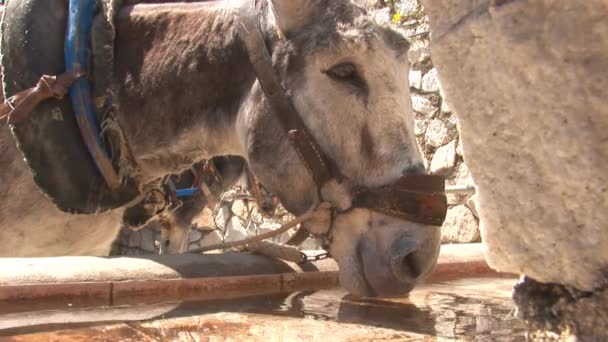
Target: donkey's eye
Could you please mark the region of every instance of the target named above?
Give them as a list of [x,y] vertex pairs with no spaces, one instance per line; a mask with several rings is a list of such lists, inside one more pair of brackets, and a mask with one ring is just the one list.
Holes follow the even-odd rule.
[[350,63],[343,63],[336,65],[327,70],[322,72],[335,81],[346,84],[350,87],[354,87],[354,89],[358,92],[360,91],[367,92],[367,86],[365,80],[361,77],[356,68],[354,64]]
[[358,77],[356,68],[353,64],[349,63],[343,63],[336,65],[329,69],[323,72],[330,77],[339,80],[346,80]]

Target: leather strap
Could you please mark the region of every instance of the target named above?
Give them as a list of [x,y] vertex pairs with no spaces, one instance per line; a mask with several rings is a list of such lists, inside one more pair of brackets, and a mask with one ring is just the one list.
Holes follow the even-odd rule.
[[412,175],[400,178],[396,183],[390,186],[374,189],[360,189],[355,192],[353,200],[353,207],[365,208],[381,212],[391,216],[398,217],[406,220],[423,224],[442,226],[447,210],[447,199],[445,195],[445,182],[443,176],[431,175]]
[[310,235],[309,231],[303,226],[301,226],[296,232],[289,240],[285,242],[285,244],[293,246],[298,246],[304,242]]
[[[266,192],[264,190],[258,179],[255,176],[250,170],[247,166],[246,171],[249,183],[250,189],[254,197],[257,206],[260,212],[264,217],[271,218],[274,214],[276,210],[279,203],[279,200],[277,196]],[[270,197],[270,203],[266,200]]]
[[0,118],[8,117],[8,124],[14,125],[22,122],[27,119],[33,110],[43,101],[52,98],[62,99],[68,93],[70,85],[76,80],[84,75],[82,72],[66,72],[57,76],[42,75],[36,86],[22,91],[7,99],[0,106]]
[[317,143],[312,137],[292,103],[286,90],[282,85],[272,64],[272,60],[258,24],[255,8],[255,1],[247,0],[240,8],[240,35],[246,47],[250,61],[256,74],[259,84],[276,117],[284,130],[288,135],[290,141],[311,175],[319,190],[328,180],[341,178],[338,174],[334,175],[330,166],[332,165]]

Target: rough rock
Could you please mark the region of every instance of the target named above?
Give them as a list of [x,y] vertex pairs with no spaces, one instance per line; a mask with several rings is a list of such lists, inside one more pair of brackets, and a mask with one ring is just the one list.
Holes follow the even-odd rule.
[[231,208],[227,206],[221,206],[218,210],[215,219],[215,223],[216,223],[218,227],[226,227],[230,221],[232,217],[232,215]]
[[446,193],[447,201],[448,206],[453,206],[463,204],[463,202],[466,202],[466,194],[458,193]]
[[422,74],[421,70],[412,70],[414,69],[410,70],[408,80],[409,78],[409,83],[410,87],[412,87],[416,89],[421,89]]
[[476,208],[477,206],[476,202],[477,200],[477,195],[475,194],[467,198],[466,205],[471,211],[475,217],[479,218],[479,215]]
[[457,147],[456,148],[456,152],[458,156],[463,157],[463,153],[462,140],[460,139],[458,139]]
[[516,316],[526,322],[530,340],[539,341],[605,341],[608,330],[608,289],[603,289],[590,292],[585,292],[557,284],[547,284],[538,282],[525,276],[514,288],[513,298],[517,306]]
[[309,238],[307,239],[298,247],[302,250],[316,250],[321,249],[321,242],[313,238]]
[[[415,19],[408,21],[404,22],[401,30],[406,37],[410,37],[414,38],[428,34],[430,29],[428,21],[421,19]],[[418,57],[415,59],[409,59],[414,63],[418,62],[422,62],[426,60],[430,57],[430,48],[423,48],[421,49],[412,49],[408,55],[408,57]]]
[[437,73],[437,69],[433,68],[428,72],[424,75],[421,81],[421,89],[426,92],[438,92],[439,90],[439,78]]
[[241,222],[239,218],[235,216],[233,216],[228,223],[226,227],[225,237],[225,241],[233,241],[240,240],[246,238],[248,234],[247,230],[243,227]]
[[198,242],[203,236],[203,233],[199,230],[193,229],[195,230],[191,230],[189,235],[188,238],[190,243]]
[[450,113],[452,112],[452,108],[451,106],[445,97],[442,100],[441,106],[440,108],[442,113]]
[[[281,224],[277,222],[269,221],[264,221],[258,228],[258,234],[265,234],[277,229],[281,228]],[[271,240],[276,242],[279,239],[275,237]]]
[[442,100],[440,108],[442,113],[451,113],[453,112],[452,107],[449,102],[441,85],[441,83],[439,83],[439,93]]
[[146,251],[153,252],[157,249],[155,231],[151,229],[143,229],[138,233],[142,234],[140,236],[140,248]]
[[437,108],[434,106],[430,100],[422,96],[416,95],[412,95],[411,99],[412,101],[412,107],[414,111],[423,114],[428,117],[431,117],[436,111],[437,113]]
[[480,235],[479,226],[474,216],[466,206],[462,205],[458,205],[448,209],[445,221],[441,228],[442,234],[441,239],[442,243],[468,243],[480,241]]
[[523,273],[539,281],[564,284],[583,290],[590,290],[608,285],[608,161],[608,105],[608,21],[605,16],[608,6],[605,0],[572,1],[565,0],[511,1],[484,0],[480,1],[422,0],[432,26],[432,47],[433,61],[441,76],[442,85],[459,119],[465,159],[478,189],[478,209],[488,260],[491,266],[501,271]]
[[128,246],[131,247],[139,247],[141,243],[141,236],[140,231],[130,231],[129,237],[128,240]]
[[460,163],[448,177],[447,183],[451,185],[475,185],[470,173],[466,163]]
[[[385,25],[389,25],[391,20],[390,9],[387,7],[379,9],[373,10],[370,12],[378,24]],[[370,7],[374,7],[373,3],[372,5],[367,5]]]
[[451,172],[454,168],[456,164],[456,141],[454,140],[449,143],[437,149],[433,156],[430,166],[430,171],[434,174],[445,175]]
[[234,214],[243,218],[247,216],[248,214],[249,209],[248,207],[243,200],[237,200],[235,201],[234,201],[231,208],[233,213]]
[[258,228],[258,233],[261,234],[267,233],[273,230],[275,230],[281,227],[281,224],[277,222],[269,221],[264,221]]
[[218,230],[214,230],[205,234],[202,238],[199,243],[200,247],[204,247],[220,243],[223,241],[222,237],[219,231]]
[[[408,52],[408,58],[412,64],[416,65],[425,61],[430,58],[430,47],[428,41],[420,40],[414,40],[412,43]],[[410,32],[410,34],[416,34],[420,32]],[[416,31],[419,26],[416,21]]]
[[251,210],[251,214],[250,218],[253,222],[260,223],[265,219],[264,217],[256,206],[255,205],[252,211]]
[[425,135],[425,140],[427,144],[433,147],[439,147],[443,145],[448,143],[451,139],[452,134],[443,121],[439,119],[433,119],[429,124],[426,130]]
[[426,130],[429,124],[429,120],[419,119],[420,120],[415,120],[414,133],[416,137],[424,136],[426,132]]
[[401,16],[406,18],[409,17],[415,17],[420,15],[421,11],[420,4],[418,0],[403,0],[398,3],[397,8]]
[[213,213],[211,209],[207,208],[205,208],[201,214],[196,217],[193,221],[193,225],[196,229],[203,230],[211,230],[215,229],[215,223],[213,219]]
[[[281,223],[277,222],[267,221],[260,225],[258,229],[258,233],[261,234],[267,233],[277,229],[281,227]],[[295,230],[292,229],[278,236],[272,237],[272,241],[280,243],[285,243],[289,238],[295,234]]]

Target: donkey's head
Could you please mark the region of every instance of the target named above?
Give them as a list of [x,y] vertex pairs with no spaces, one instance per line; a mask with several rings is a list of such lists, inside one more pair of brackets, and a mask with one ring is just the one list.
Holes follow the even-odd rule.
[[[324,201],[329,201],[338,207],[349,208],[352,198],[350,190],[357,186],[376,187],[391,184],[403,175],[424,173],[422,157],[414,137],[408,78],[407,41],[396,32],[376,24],[364,9],[346,0],[269,0],[260,4],[258,8],[275,67],[297,111],[325,154],[335,162],[346,180],[340,185],[335,183],[325,187],[320,195],[313,180],[286,137],[273,112],[258,85],[254,85],[251,94],[244,100],[238,122],[240,133],[252,170],[269,189],[278,195],[287,209],[299,214]],[[344,210],[333,219],[330,253],[340,265],[341,284],[355,294],[371,296],[396,296],[406,294],[436,264],[440,243],[440,228],[417,224],[387,216],[367,209]],[[322,233],[324,228],[309,225],[310,230]]]

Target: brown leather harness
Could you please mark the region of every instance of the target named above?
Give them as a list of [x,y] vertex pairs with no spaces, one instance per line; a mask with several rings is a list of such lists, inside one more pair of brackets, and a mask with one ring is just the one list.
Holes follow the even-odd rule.
[[[273,66],[271,57],[256,17],[255,0],[246,0],[239,10],[239,16],[241,21],[240,34],[244,43],[260,86],[275,115],[301,160],[309,172],[316,185],[321,199],[321,190],[331,179],[341,183],[344,178],[335,162],[324,153],[317,142],[309,132],[300,115],[294,107]],[[351,208],[365,208],[413,222],[429,225],[440,226],[444,221],[447,209],[444,177],[436,175],[408,175],[399,179],[394,183],[384,187],[373,189],[362,187],[350,190],[353,199]]]

